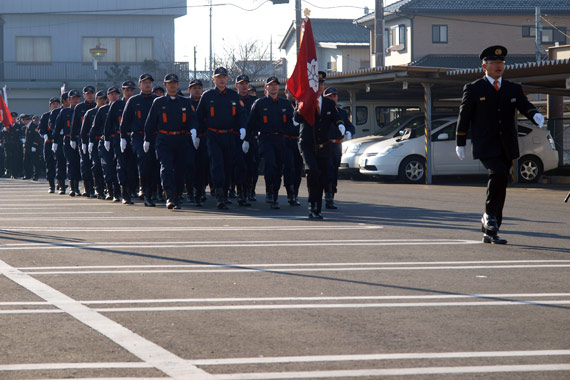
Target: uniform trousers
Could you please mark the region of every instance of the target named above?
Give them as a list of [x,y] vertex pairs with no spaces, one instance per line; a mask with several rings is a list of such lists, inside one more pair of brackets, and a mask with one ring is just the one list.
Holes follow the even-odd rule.
[[234,134],[233,145],[234,143],[233,154],[233,165],[231,185],[241,186],[246,183],[247,167],[245,156],[242,147],[243,141],[239,139],[239,135]]
[[149,152],[144,152],[143,143],[144,145],[144,134],[134,133],[131,138],[131,146],[136,158],[137,169],[138,175],[141,181],[141,186],[153,189],[158,185],[158,177],[154,174],[159,172],[156,154],[153,149],[149,149]]
[[341,161],[342,151],[342,143],[330,143],[331,148],[331,152],[329,162],[328,174],[327,183],[327,187],[333,194],[337,192],[338,172]]
[[208,183],[209,173],[209,160],[207,146],[207,139],[205,134],[204,136],[200,137],[200,143],[197,150],[195,152],[195,176],[194,183],[195,189],[197,194],[203,194]]
[[55,153],[56,167],[56,179],[59,181],[63,181],[65,180],[67,176],[66,172],[67,164],[65,156],[64,151],[63,143],[60,143],[57,148]]
[[24,175],[29,178],[33,177],[33,178],[37,179],[41,171],[40,166],[41,162],[40,155],[40,151],[33,152],[29,149],[24,152]]
[[501,226],[503,214],[503,209],[505,201],[510,168],[512,165],[512,161],[506,157],[502,156],[497,158],[481,159],[481,162],[488,171],[488,181],[486,194],[485,211],[488,215],[495,216],[499,227]]
[[281,183],[281,179],[283,171],[284,139],[282,135],[274,134],[261,134],[259,138],[259,151],[260,155],[264,160],[264,175],[267,191],[273,193],[278,193]]
[[294,195],[298,195],[298,191],[301,183],[303,170],[303,160],[300,153],[298,144],[296,139],[285,138],[284,144],[285,148],[284,157],[284,173],[283,178],[285,187],[289,189],[292,187],[294,191]]
[[245,183],[250,189],[255,190],[256,185],[258,180],[258,171],[260,159],[259,148],[259,144],[257,139],[253,138],[249,143],[249,151],[245,154],[246,170],[246,176]]
[[53,142],[45,142],[43,151],[46,168],[46,178],[48,181],[52,181],[55,179],[56,169],[56,161],[52,150]]
[[82,143],[78,140],[78,147],[80,158],[80,168],[81,176],[85,184],[93,184],[93,176],[91,168],[92,168],[92,161],[90,157],[89,152],[84,153],[81,147]]
[[101,183],[105,182],[103,172],[99,150],[96,143],[93,148],[91,153],[88,152],[90,156],[91,162],[91,170],[95,183]]
[[304,163],[307,176],[307,184],[309,196],[308,201],[316,206],[315,211],[320,213],[322,209],[322,198],[327,180],[327,174],[329,163],[329,155],[328,144],[324,147],[315,151],[315,148],[313,144],[307,144],[300,140],[299,142],[299,146]]
[[118,182],[116,170],[116,161],[114,156],[112,146],[109,151],[105,148],[104,144],[104,140],[100,139],[98,146],[99,155],[104,176],[104,179],[107,184],[111,183],[117,185],[118,185]]
[[219,133],[208,131],[207,134],[207,143],[208,153],[210,160],[210,169],[211,181],[215,188],[220,188],[225,189],[229,188],[232,173],[233,165],[232,161],[234,156],[233,151],[235,148],[235,136],[231,133]]
[[77,181],[81,180],[80,161],[78,150],[81,148],[76,146],[76,149],[73,149],[70,144],[70,138],[66,137],[63,144],[64,155],[67,162],[67,179]]
[[155,144],[156,156],[160,164],[160,175],[163,189],[167,192],[168,197],[174,196],[177,190],[184,188],[185,168],[187,164],[189,145],[188,136],[184,134],[178,135],[168,135],[159,133],[156,138]]
[[[188,147],[186,150],[185,181],[184,182],[186,185],[187,189],[193,189],[195,185],[196,161],[196,150],[193,143],[191,136],[188,136]],[[177,190],[179,194],[184,193],[184,188]]]

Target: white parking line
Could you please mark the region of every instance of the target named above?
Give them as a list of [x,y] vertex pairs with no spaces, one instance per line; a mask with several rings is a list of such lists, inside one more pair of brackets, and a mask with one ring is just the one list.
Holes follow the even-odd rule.
[[152,366],[160,370],[174,379],[181,380],[186,379],[190,376],[197,379],[209,379],[213,377],[170,352],[138,335],[117,323],[58,291],[12,267],[0,260],[0,273],[14,282],[60,309],[64,312],[103,335]]
[[[87,227],[77,228],[49,226],[27,227],[0,227],[0,232],[4,231],[11,232],[26,232],[33,231],[46,232],[46,228],[49,228],[49,232],[112,232],[116,233],[131,232],[167,232],[208,231],[212,232],[217,231],[300,231],[323,230],[329,231],[336,230],[369,230],[382,229],[382,226],[368,225],[364,226],[354,225],[330,225],[326,224],[318,225],[304,224],[306,225],[276,226],[263,226],[237,227],[225,226],[221,227],[215,226],[183,227],[173,226],[168,226],[114,227]],[[201,218],[193,217],[184,217],[180,218],[166,217],[164,219],[169,221],[178,220],[184,220],[199,221]],[[85,218],[85,220],[94,220],[100,218]],[[153,217],[143,218],[141,220],[152,219]],[[70,220],[75,218],[61,218],[66,220]],[[244,219],[253,219],[250,217],[244,217]],[[34,217],[33,221],[38,221]],[[213,218],[203,218],[207,220]],[[222,220],[227,218],[218,218]],[[16,219],[20,221],[25,219]]]
[[150,364],[142,362],[105,362],[95,363],[89,362],[91,363],[52,363],[30,364],[18,364],[0,365],[0,372],[7,371],[31,371],[60,370],[83,369],[141,369],[153,368]]

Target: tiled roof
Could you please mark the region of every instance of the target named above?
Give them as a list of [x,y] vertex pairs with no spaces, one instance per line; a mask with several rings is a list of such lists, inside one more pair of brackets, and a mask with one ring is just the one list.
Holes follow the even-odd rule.
[[[311,22],[315,43],[370,43],[370,38],[369,31],[361,26],[354,24],[352,19],[323,19],[311,18]],[[280,45],[279,49],[284,49],[290,39],[295,37],[294,28],[295,30],[295,23],[293,22],[290,27]]]
[[[473,68],[477,68],[481,67],[481,60],[478,55],[471,55],[435,54],[431,54],[425,56],[418,60],[410,63],[409,66],[430,67],[453,68],[460,69]],[[506,57],[506,64],[519,64],[536,61],[535,55],[523,55],[511,54]]]
[[534,12],[536,7],[540,7],[542,12],[562,11],[566,12],[570,12],[570,1],[564,0],[495,0],[491,1],[473,0],[402,0],[385,7],[385,12],[413,12],[424,11],[428,12],[439,11],[455,11],[475,13],[500,12]]

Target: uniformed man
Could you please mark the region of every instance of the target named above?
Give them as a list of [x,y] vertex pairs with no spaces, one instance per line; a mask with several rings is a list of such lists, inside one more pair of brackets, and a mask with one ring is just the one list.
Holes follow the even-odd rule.
[[49,124],[49,120],[51,112],[60,107],[60,99],[56,97],[52,97],[49,101],[49,111],[43,114],[40,118],[40,123],[38,129],[39,133],[43,136],[44,142],[43,152],[46,169],[46,176],[49,186],[49,193],[55,193],[55,185],[56,163],[54,152],[52,150],[52,145],[53,141],[52,130]]
[[121,143],[124,151],[130,146],[135,153],[140,184],[143,190],[144,200],[145,207],[155,207],[155,203],[152,199],[152,190],[157,184],[153,182],[154,178],[153,173],[153,169],[157,166],[156,161],[156,155],[151,152],[145,152],[143,148],[144,138],[144,125],[153,102],[157,96],[152,93],[152,85],[154,80],[151,74],[147,73],[140,75],[138,85],[140,93],[128,99],[123,112],[123,117],[120,125]]
[[95,88],[92,86],[87,86],[83,88],[83,95],[84,101],[80,103],[75,107],[72,119],[71,134],[71,141],[70,145],[75,149],[79,150],[80,160],[80,171],[84,186],[84,191],[81,195],[89,197],[94,197],[94,189],[93,176],[91,170],[91,162],[87,150],[83,153],[81,149],[81,143],[79,137],[85,114],[89,109],[95,108]]
[[5,158],[5,137],[6,127],[0,121],[0,178],[2,178],[6,176]]
[[57,116],[55,124],[54,135],[58,138],[57,143],[53,144],[51,147],[57,149],[58,145],[62,143],[64,156],[67,163],[67,177],[70,182],[70,190],[69,195],[72,196],[81,195],[79,188],[79,181],[81,180],[80,161],[79,153],[77,149],[77,141],[71,139],[71,127],[74,110],[77,105],[80,101],[80,93],[76,90],[71,90],[68,92],[69,102],[69,107],[62,109]]
[[26,123],[25,128],[24,161],[24,179],[32,178],[36,182],[41,171],[41,159],[40,155],[41,153],[42,139],[38,132],[39,117],[30,115],[23,115],[25,116],[21,119]]
[[464,86],[456,132],[457,154],[461,161],[465,156],[465,147],[469,128],[471,127],[473,158],[479,159],[488,171],[487,195],[485,205],[485,212],[481,220],[484,243],[507,244],[506,240],[499,237],[498,233],[503,217],[503,211],[510,168],[513,160],[519,156],[518,137],[518,131],[514,121],[517,110],[538,126],[542,127],[545,119],[528,100],[520,84],[511,82],[502,78],[505,68],[505,58],[508,50],[503,46],[497,45],[486,48],[480,55],[485,76]]
[[348,113],[337,105],[338,101],[338,90],[332,86],[324,90],[324,96],[334,101],[339,116],[346,128],[345,136],[341,135],[338,128],[331,128],[331,136],[330,140],[331,146],[331,153],[329,162],[328,175],[325,191],[325,207],[328,209],[336,209],[338,208],[334,202],[334,197],[337,192],[338,174],[338,170],[340,165],[342,154],[342,144],[343,140],[350,140],[355,132],[355,128],[348,118]]
[[[195,148],[195,158],[194,183],[194,202],[198,207],[202,202],[206,200],[205,192],[206,186],[209,182],[209,160],[206,139],[206,133],[204,131],[198,135],[198,148]],[[192,108],[196,111],[203,92],[203,84],[201,80],[197,79],[193,79],[189,84],[189,98]]]
[[152,93],[158,97],[161,97],[165,95],[165,89],[161,86],[157,85],[152,88]]
[[295,118],[300,125],[300,131],[299,146],[304,163],[307,176],[307,183],[309,195],[309,219],[324,219],[321,214],[323,193],[327,180],[327,174],[331,149],[330,144],[331,128],[338,128],[342,136],[345,132],[345,127],[340,118],[336,106],[333,101],[323,96],[326,73],[322,71],[318,72],[319,79],[317,104],[317,108],[315,112],[315,121],[312,125],[305,121],[301,114],[296,113]]
[[56,174],[57,186],[60,195],[64,195],[66,189],[65,180],[67,176],[67,164],[64,153],[63,144],[62,145],[63,137],[61,134],[63,130],[59,132],[60,134],[56,135],[54,131],[56,127],[56,121],[58,116],[61,111],[69,106],[69,97],[67,92],[61,95],[61,107],[55,109],[51,111],[48,121],[48,130],[50,130],[52,135],[52,152],[54,153],[56,162]]
[[231,178],[233,151],[235,143],[233,131],[240,131],[240,141],[244,141],[246,134],[246,121],[244,108],[240,102],[239,95],[231,89],[227,88],[228,72],[223,66],[214,70],[213,81],[216,87],[203,93],[197,110],[197,114],[200,125],[199,133],[207,133],[207,140],[208,152],[210,159],[210,168],[211,178],[215,188],[217,200],[217,208],[222,209],[227,209],[225,202]]
[[104,190],[105,186],[105,183],[98,149],[93,149],[94,143],[90,145],[90,132],[93,126],[95,117],[99,109],[107,103],[107,96],[105,91],[99,91],[96,95],[95,101],[96,107],[90,109],[85,113],[79,135],[82,153],[90,160],[90,171],[93,177],[93,182],[95,189],[94,197],[101,199],[105,198]]
[[[120,193],[121,191],[116,171],[116,161],[113,152],[110,148],[110,141],[108,149],[105,145],[108,142],[104,140],[105,126],[111,103],[116,102],[120,97],[120,90],[116,87],[110,87],[107,91],[108,104],[103,105],[98,109],[94,119],[92,127],[89,133],[89,144],[88,149],[92,151],[93,168],[98,164],[96,161],[99,157],[103,172],[104,180],[106,185],[107,193],[105,200],[111,200],[116,203],[121,202]],[[98,151],[98,156],[96,151]]]
[[171,73],[166,75],[164,79],[167,95],[154,100],[145,123],[145,135],[143,148],[146,153],[150,150],[151,143],[154,139],[156,154],[161,166],[161,177],[162,185],[167,196],[167,209],[179,209],[180,205],[176,193],[183,188],[185,170],[185,165],[192,164],[187,162],[188,156],[187,151],[191,148],[187,135],[191,134],[194,144],[197,144],[197,129],[198,125],[195,114],[188,99],[178,95],[179,80],[176,74]]
[[5,132],[5,136],[6,160],[7,172],[12,179],[22,177],[23,165],[23,148],[25,140],[25,130],[21,120],[17,113],[12,112],[12,116],[14,121],[12,125],[8,126]]
[[248,93],[250,96],[257,97],[257,94],[256,87],[250,84],[248,86]]
[[136,166],[136,157],[134,154],[129,141],[125,140],[121,146],[120,126],[125,106],[129,98],[133,96],[136,86],[133,81],[124,81],[121,90],[123,97],[110,104],[104,131],[105,141],[105,148],[114,152],[117,166],[116,171],[121,188],[122,204],[133,205],[131,196],[132,192],[138,187],[133,184],[138,181],[138,176]]
[[[284,165],[283,174],[284,184],[287,194],[289,206],[299,206],[301,205],[298,199],[298,195],[303,173],[303,160],[300,153],[298,144],[299,130],[299,124],[293,121],[288,131],[284,135],[284,144],[285,148],[284,157]],[[296,100],[285,87],[285,95],[290,104],[291,114],[296,106]]]
[[292,120],[293,110],[289,101],[278,96],[280,83],[277,77],[273,76],[266,79],[265,89],[268,95],[255,101],[248,120],[248,136],[258,136],[259,140],[259,151],[260,155],[264,160],[264,175],[267,194],[272,209],[279,209],[278,194],[281,183],[281,178],[283,173],[284,153],[285,149],[284,142],[284,135],[288,135],[293,128]]

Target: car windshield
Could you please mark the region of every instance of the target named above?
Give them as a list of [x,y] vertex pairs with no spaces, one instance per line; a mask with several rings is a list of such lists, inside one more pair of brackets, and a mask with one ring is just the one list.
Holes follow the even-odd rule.
[[401,117],[397,118],[391,122],[387,125],[383,127],[374,135],[378,136],[382,136],[391,135],[395,132],[410,120],[411,116],[404,116],[406,117]]

